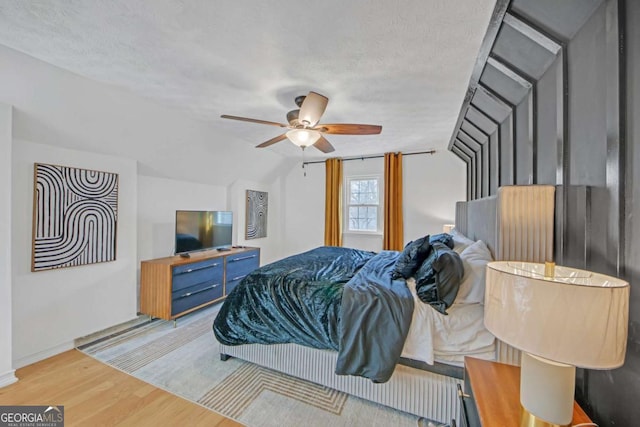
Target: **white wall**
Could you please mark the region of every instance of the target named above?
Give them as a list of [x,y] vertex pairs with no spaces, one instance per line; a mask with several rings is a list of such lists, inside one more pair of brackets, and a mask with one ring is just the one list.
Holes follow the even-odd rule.
[[[453,222],[455,217],[455,203],[466,198],[465,165],[450,152],[439,149],[434,155],[416,155],[403,157],[403,167],[404,239],[405,243],[418,237],[441,232],[443,224]],[[324,239],[324,202],[325,168],[323,164],[307,165],[307,177],[304,178],[299,166],[291,170],[284,176],[285,224],[284,229],[283,254],[289,255],[323,245]],[[346,177],[350,174],[357,175],[383,174],[384,163],[382,159],[364,159],[344,162],[343,173]],[[352,235],[348,234],[343,237],[343,246],[379,251],[382,247],[382,235]]]
[[11,231],[12,227],[11,216],[11,191],[12,113],[11,105],[0,104],[0,388],[16,381],[13,368],[12,357],[12,304],[11,251]]
[[175,216],[176,210],[227,210],[227,190],[225,186],[199,184],[139,175],[138,180],[137,223],[137,257],[138,261],[174,255],[175,237]]
[[[136,233],[137,177],[136,162],[128,159],[54,147],[30,142],[14,138],[12,149],[12,230],[13,364],[17,368],[73,347],[74,339],[132,319],[136,317]],[[117,261],[48,271],[31,272],[33,196],[33,169],[36,162],[113,172],[119,174],[118,216],[117,231]]]
[[455,220],[455,203],[466,199],[466,165],[452,153],[446,150],[438,150],[434,155],[416,155],[403,157],[403,169],[404,239],[405,243],[428,234],[434,234],[441,233],[443,224],[453,224]]
[[283,217],[284,221],[282,247],[282,255],[287,256],[306,251],[324,245],[325,175],[325,163],[306,165],[306,177],[299,164],[291,168],[283,174],[283,198],[285,207]]

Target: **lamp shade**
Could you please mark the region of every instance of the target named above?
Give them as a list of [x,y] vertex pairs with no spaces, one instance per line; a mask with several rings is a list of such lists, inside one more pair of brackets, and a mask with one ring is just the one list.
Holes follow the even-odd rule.
[[506,261],[488,263],[487,268],[485,302],[485,326],[499,339],[516,348],[553,361],[590,369],[612,369],[624,364],[627,337],[629,285],[626,281],[605,275],[572,268],[557,266],[552,277],[545,277],[545,264]]
[[449,233],[449,235],[454,228],[455,228],[455,224],[443,224],[443,228],[442,229],[443,233]]
[[293,129],[285,133],[287,138],[295,144],[301,147],[307,147],[312,145],[316,143],[321,136],[319,132],[314,130],[300,129]]

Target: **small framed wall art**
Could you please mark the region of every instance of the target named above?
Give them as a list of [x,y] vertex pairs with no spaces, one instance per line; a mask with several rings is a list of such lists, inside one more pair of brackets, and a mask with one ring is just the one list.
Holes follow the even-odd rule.
[[34,168],[33,243],[32,250],[32,271],[38,271],[112,261],[116,259],[117,214],[118,200],[118,174],[63,166],[35,163]]
[[246,193],[246,233],[245,237],[247,240],[266,237],[267,233],[268,198],[268,193],[259,191],[247,190]]

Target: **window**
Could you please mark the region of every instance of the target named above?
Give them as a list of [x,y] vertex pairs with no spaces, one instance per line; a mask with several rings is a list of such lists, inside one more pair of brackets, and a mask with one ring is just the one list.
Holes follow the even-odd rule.
[[380,179],[376,176],[371,177],[347,177],[347,232],[379,232],[379,220],[381,216],[379,211],[380,207],[379,197],[380,191]]

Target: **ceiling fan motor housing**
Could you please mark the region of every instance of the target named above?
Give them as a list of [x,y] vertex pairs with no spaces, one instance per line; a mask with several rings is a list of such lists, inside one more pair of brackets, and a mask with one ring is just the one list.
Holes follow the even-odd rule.
[[295,98],[295,104],[299,107],[301,107],[306,97],[306,95],[300,95]]
[[295,109],[297,110],[292,110],[288,112],[286,116],[287,120],[290,125],[290,126],[294,126],[298,125],[298,120],[300,109]]

